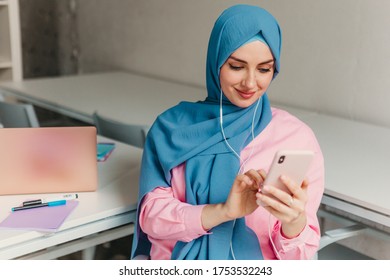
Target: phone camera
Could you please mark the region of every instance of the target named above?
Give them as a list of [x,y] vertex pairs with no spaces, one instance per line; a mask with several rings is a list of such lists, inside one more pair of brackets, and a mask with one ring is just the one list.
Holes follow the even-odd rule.
[[279,157],[278,164],[280,164],[284,162],[285,158],[285,156],[283,155]]

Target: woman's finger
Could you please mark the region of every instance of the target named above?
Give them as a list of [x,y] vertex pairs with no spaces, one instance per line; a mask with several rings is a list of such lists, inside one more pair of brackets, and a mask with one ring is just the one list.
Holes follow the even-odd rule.
[[255,181],[258,188],[259,187],[263,184],[264,179],[263,178],[259,172],[253,169],[249,170],[245,173],[245,174]]

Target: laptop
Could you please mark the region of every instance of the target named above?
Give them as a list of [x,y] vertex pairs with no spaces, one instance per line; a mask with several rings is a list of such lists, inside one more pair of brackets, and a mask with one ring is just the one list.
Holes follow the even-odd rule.
[[97,175],[97,162],[96,147],[97,145],[96,128],[91,126],[83,127],[51,127],[29,128],[0,128],[0,195],[69,192],[73,192],[96,191],[98,182]]

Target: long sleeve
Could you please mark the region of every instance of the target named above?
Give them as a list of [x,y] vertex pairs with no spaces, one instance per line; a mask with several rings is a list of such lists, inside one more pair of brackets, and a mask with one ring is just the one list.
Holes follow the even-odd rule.
[[142,204],[140,216],[140,225],[143,231],[149,235],[147,236],[157,239],[170,239],[188,242],[206,233],[202,227],[200,217],[204,205],[190,205],[180,201],[174,197],[173,192],[171,188],[157,188],[147,195]]
[[278,255],[277,258],[284,260],[298,260],[296,259],[305,260],[312,259],[314,254],[317,252],[319,239],[319,228],[312,225],[307,225],[300,234],[296,237],[290,239],[283,236],[280,229],[281,225],[280,222],[277,222],[274,227],[273,231],[271,235],[274,242],[276,251]]
[[172,170],[172,186],[167,188],[158,187],[146,195],[142,203],[139,220],[142,230],[147,234],[152,246],[150,254],[152,259],[170,259],[171,253],[177,241],[181,241],[188,242],[204,234],[208,234],[203,228],[201,222],[201,213],[204,205],[190,205],[185,202],[185,182],[184,177],[185,163]]

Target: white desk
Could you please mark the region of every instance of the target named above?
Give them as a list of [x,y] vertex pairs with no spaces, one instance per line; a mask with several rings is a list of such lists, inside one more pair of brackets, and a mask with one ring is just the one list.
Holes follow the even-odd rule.
[[[314,112],[281,106],[292,113],[310,125],[315,132],[321,145],[324,154],[326,167],[326,183],[323,204],[356,216],[365,220],[373,221],[381,227],[390,228],[390,203],[386,202],[390,194],[390,189],[385,178],[389,164],[390,152],[388,145],[390,141],[390,129],[372,126],[339,118],[323,115]],[[98,74],[56,78],[30,80],[19,82],[11,82],[0,84],[0,92],[28,101],[32,103],[84,121],[91,122],[91,116],[94,110],[118,120],[138,124],[151,124],[157,115],[182,100],[202,100],[205,96],[205,90],[176,84],[126,73],[104,73]]]
[[[69,253],[77,251],[108,241],[132,234],[134,220],[138,194],[138,177],[140,161],[142,150],[137,148],[116,142],[116,148],[106,162],[98,163],[98,174],[99,184],[97,192],[79,192],[79,204],[63,224],[58,232],[53,234],[34,231],[6,230],[0,230],[0,259],[11,259],[21,257],[29,253],[28,258],[54,258]],[[4,219],[8,214],[11,208],[27,198],[39,195],[9,195],[0,197],[0,220]],[[108,139],[98,137],[99,141]],[[49,195],[42,195],[42,197],[49,197]]]
[[0,93],[7,94],[61,114],[89,123],[93,123],[92,114],[96,110],[104,116],[120,121],[137,124],[148,125],[152,124],[157,115],[181,101],[197,101],[205,98],[205,89],[182,85],[122,72],[67,76],[57,78],[33,79],[19,82],[9,82],[1,83]]
[[301,117],[314,131],[318,139],[324,155],[326,178],[325,194],[322,203],[378,224],[380,229],[390,229],[390,189],[387,177],[390,166],[390,150],[389,146],[390,140],[390,129],[325,115],[316,114]]

